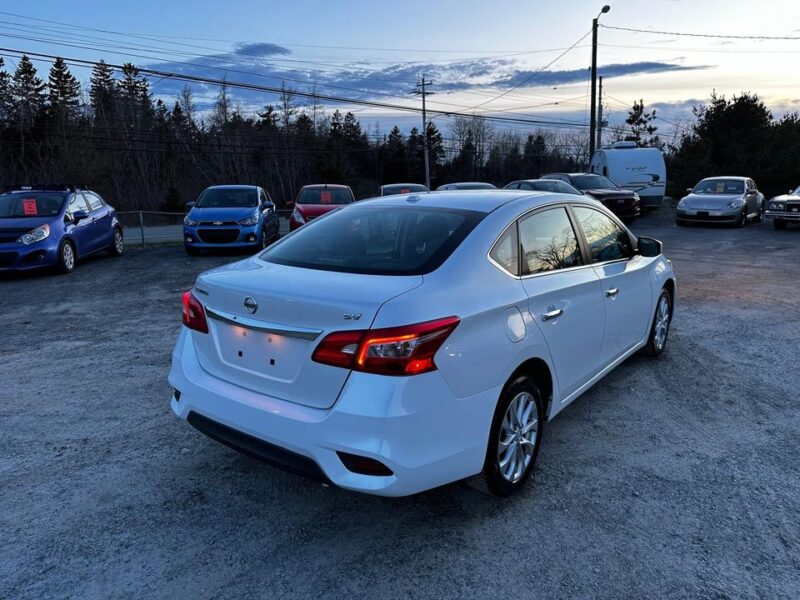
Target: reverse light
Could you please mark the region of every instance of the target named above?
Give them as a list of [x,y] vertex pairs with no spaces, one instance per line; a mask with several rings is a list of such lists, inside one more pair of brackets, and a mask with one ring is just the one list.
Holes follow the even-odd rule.
[[249,216],[237,222],[241,225],[254,225],[258,223],[260,215],[258,209]]
[[208,324],[203,306],[197,298],[193,295],[191,291],[188,291],[183,294],[182,300],[183,310],[183,324],[188,328],[203,333],[208,333]]
[[379,329],[338,332],[332,333],[325,337],[314,352],[312,359],[317,362],[354,370],[385,375],[406,376],[437,370],[433,357],[461,320],[457,317],[448,317],[422,323],[399,327]]
[[24,244],[29,245],[47,238],[50,234],[50,227],[47,223],[29,232],[22,235],[17,241]]

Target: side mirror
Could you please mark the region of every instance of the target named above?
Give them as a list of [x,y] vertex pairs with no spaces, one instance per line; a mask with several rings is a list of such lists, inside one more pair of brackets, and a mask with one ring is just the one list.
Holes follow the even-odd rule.
[[660,241],[653,238],[641,236],[637,240],[638,253],[642,256],[647,257],[658,257],[662,252],[662,244]]
[[186,202],[186,207],[189,209],[193,208],[195,205],[195,201],[189,201],[191,202]]
[[693,188],[688,187],[690,188],[686,188],[686,193],[691,194],[693,189]]
[[89,217],[89,213],[87,211],[83,210],[79,210],[72,213],[72,218],[74,223],[77,224],[79,221],[87,219]]

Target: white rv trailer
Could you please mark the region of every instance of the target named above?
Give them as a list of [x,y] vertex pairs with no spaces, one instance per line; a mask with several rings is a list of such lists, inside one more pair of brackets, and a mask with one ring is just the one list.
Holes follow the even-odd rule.
[[663,153],[657,148],[646,147],[641,148],[631,141],[620,141],[596,150],[592,158],[590,168],[591,172],[605,176],[622,188],[636,192],[640,197],[642,208],[659,208],[665,195],[666,181],[666,168]]

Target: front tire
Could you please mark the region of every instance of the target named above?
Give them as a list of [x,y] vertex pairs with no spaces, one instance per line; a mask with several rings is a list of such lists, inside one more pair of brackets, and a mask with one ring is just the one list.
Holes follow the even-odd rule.
[[112,244],[108,250],[109,254],[113,257],[118,257],[123,255],[124,249],[124,240],[122,230],[119,228],[115,228],[112,240]]
[[741,215],[739,219],[736,223],[736,227],[741,228],[745,227],[747,225],[748,221],[746,209],[747,208],[743,209]]
[[773,220],[773,225],[776,230],[783,230],[787,229],[788,224],[785,220],[777,218]]
[[524,484],[533,470],[537,458],[542,436],[544,419],[544,405],[540,389],[529,376],[520,376],[507,385],[501,395],[496,408],[490,432],[482,477],[488,491],[500,497],[507,497],[517,492]]
[[661,294],[657,303],[649,337],[645,349],[645,353],[654,357],[662,354],[666,346],[672,315],[672,303],[670,295],[666,289],[662,289]]
[[73,272],[76,264],[76,253],[75,248],[72,242],[66,239],[61,245],[59,249],[59,258],[58,269],[61,274],[69,274]]

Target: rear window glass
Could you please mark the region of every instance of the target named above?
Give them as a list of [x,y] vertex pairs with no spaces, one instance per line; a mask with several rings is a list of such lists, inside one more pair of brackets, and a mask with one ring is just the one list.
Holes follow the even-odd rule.
[[258,206],[258,197],[255,189],[237,188],[211,188],[204,191],[194,206],[201,208],[218,208],[241,207],[254,207]]
[[297,204],[308,205],[318,205],[322,204],[339,205],[350,204],[354,199],[352,193],[348,188],[306,188],[301,191],[297,200]]
[[428,273],[439,267],[452,253],[483,217],[484,213],[462,210],[372,205],[355,207],[334,211],[307,224],[285,239],[261,254],[262,259],[274,263],[312,269],[380,275],[416,275]]
[[15,192],[0,194],[0,218],[16,218],[54,216],[59,214],[63,206],[66,193]]
[[386,196],[390,195],[423,192],[427,192],[428,190],[424,185],[418,184],[392,184],[383,186],[382,191],[382,195]]

